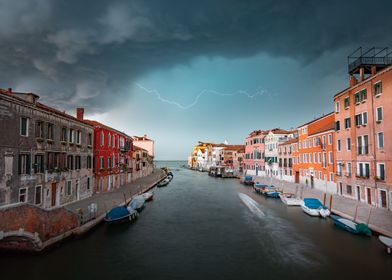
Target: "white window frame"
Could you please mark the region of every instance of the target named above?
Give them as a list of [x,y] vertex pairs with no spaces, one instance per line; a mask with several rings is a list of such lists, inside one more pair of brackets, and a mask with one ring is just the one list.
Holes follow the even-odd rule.
[[347,138],[346,139],[346,149],[347,151],[351,151],[351,138],[349,137]]
[[[22,188],[20,188],[18,192],[18,202],[21,203],[27,203],[28,201],[28,188],[26,187]],[[24,190],[25,192],[24,197],[25,197],[24,201],[21,201],[20,199],[21,195],[21,191]]]
[[341,139],[337,139],[337,145],[336,149],[339,153],[341,150]]
[[[376,117],[376,121],[379,122],[383,121],[384,116],[383,111],[383,106],[380,106],[376,108],[376,112],[375,113]],[[381,109],[381,119],[379,119],[378,113],[378,109]]]
[[[385,141],[384,132],[382,131],[378,132],[377,133],[377,145],[378,149],[384,149],[385,143]],[[384,135],[383,136],[382,138],[383,140],[383,145],[384,146],[380,147],[380,134]]]
[[[43,196],[43,186],[41,185],[36,185],[34,191],[35,189],[34,196],[34,204],[36,205],[40,205],[42,204]],[[37,188],[41,188],[41,190],[40,203],[37,203],[36,199],[37,197]]]
[[[30,118],[26,117],[22,117],[24,116],[20,117],[20,136],[25,137],[29,137],[29,132]],[[23,135],[22,132],[22,119],[26,119],[26,135]]]
[[335,104],[335,112],[338,113],[340,112],[340,103],[338,100]]
[[72,180],[68,180],[67,182],[66,180],[66,189],[65,191],[67,196],[71,196],[72,194]]
[[332,145],[332,134],[328,134],[328,144],[331,145]]
[[386,170],[386,166],[384,162],[379,162],[377,163],[376,172],[376,176],[379,177],[380,175],[380,165],[383,165],[384,167],[384,181],[386,180],[386,176],[387,174]]

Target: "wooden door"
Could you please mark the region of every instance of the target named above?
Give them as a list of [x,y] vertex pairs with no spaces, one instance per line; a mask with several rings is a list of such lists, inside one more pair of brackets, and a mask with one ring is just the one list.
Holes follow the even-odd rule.
[[368,204],[372,204],[371,193],[371,189],[369,188],[367,188],[367,196]]
[[52,207],[56,206],[56,202],[57,190],[57,185],[56,183],[52,183],[51,196],[51,205]]
[[300,175],[299,177],[299,172],[295,172],[295,183],[299,183],[299,179]]
[[384,208],[388,207],[387,206],[387,201],[386,192],[384,191],[380,191],[381,199],[381,206]]

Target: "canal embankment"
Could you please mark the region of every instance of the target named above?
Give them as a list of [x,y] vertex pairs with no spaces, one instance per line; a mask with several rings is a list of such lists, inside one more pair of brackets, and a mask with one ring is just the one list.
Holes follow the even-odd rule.
[[136,180],[111,192],[102,193],[98,193],[88,198],[64,206],[49,210],[42,209],[33,205],[27,204],[20,204],[0,209],[0,250],[35,251],[42,251],[51,246],[72,237],[78,236],[86,233],[102,222],[106,212],[113,207],[127,203],[136,195],[147,191],[152,188],[161,180],[165,177],[165,172],[161,169],[155,169],[154,172],[147,176]]
[[293,193],[302,199],[306,197],[314,198],[318,199],[331,209],[331,212],[349,219],[354,220],[358,223],[366,223],[374,231],[381,234],[392,237],[392,212],[386,209],[378,208],[360,201],[355,200],[344,196],[328,194],[317,189],[312,188],[309,186],[299,184],[268,177],[258,177],[254,177],[254,181],[262,183],[271,184],[283,190],[284,192]]

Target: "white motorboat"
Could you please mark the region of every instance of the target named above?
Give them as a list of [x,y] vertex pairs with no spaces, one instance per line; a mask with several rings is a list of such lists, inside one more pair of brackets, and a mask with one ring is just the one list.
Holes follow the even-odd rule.
[[141,197],[146,201],[151,201],[153,198],[153,193],[151,192],[146,192],[142,194],[141,193]]
[[304,212],[311,216],[320,216],[324,218],[325,218],[330,215],[330,210],[325,206],[317,199],[313,198],[306,198],[305,197],[304,202],[301,206]]
[[392,248],[392,238],[381,235],[379,237],[380,242],[384,244],[387,248],[387,251],[390,255]]
[[301,206],[303,204],[303,200],[295,198],[295,195],[290,193],[281,193],[279,196],[282,202],[288,206]]

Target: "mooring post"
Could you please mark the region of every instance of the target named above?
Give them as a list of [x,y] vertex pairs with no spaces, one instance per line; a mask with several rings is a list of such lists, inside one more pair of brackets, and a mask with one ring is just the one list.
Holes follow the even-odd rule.
[[331,193],[330,200],[330,210],[332,210],[332,203],[333,197]]

